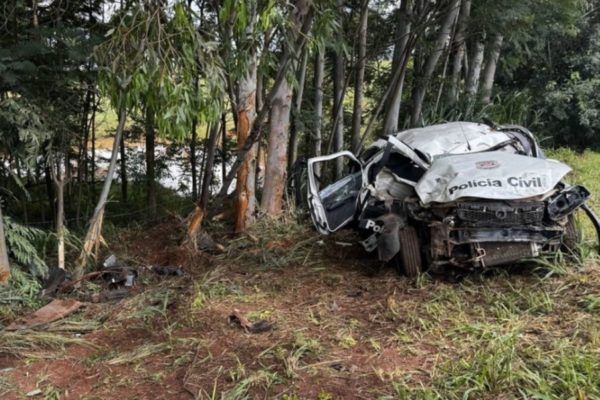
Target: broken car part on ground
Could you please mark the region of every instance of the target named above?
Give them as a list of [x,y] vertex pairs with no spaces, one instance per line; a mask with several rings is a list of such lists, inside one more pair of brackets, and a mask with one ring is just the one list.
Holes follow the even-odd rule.
[[[410,276],[418,275],[422,270],[454,266],[472,268],[482,268],[501,265],[559,250],[562,246],[573,247],[577,241],[573,212],[580,208],[589,216],[600,238],[600,219],[585,203],[591,193],[583,186],[566,184],[563,180],[571,169],[563,163],[546,158],[531,132],[520,126],[497,126],[468,122],[453,122],[404,131],[377,141],[358,156],[347,151],[308,159],[308,202],[314,224],[320,233],[329,234],[345,227],[355,228],[363,239],[361,243],[368,252],[376,251],[380,260],[394,263]],[[333,173],[327,170],[328,164],[336,164]]]

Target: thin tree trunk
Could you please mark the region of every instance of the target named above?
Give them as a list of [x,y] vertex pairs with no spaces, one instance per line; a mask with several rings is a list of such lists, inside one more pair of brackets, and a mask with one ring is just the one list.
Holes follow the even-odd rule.
[[195,203],[198,199],[197,176],[197,159],[196,155],[197,135],[196,128],[197,130],[197,120],[195,117],[192,123],[192,128],[190,146],[190,164],[192,180],[192,199]]
[[457,25],[458,23],[453,45],[455,52],[452,62],[451,76],[447,94],[447,101],[448,105],[452,105],[458,100],[458,89],[461,73],[461,71],[466,52],[465,35],[468,21],[470,14],[471,0],[462,0]]
[[404,58],[401,63],[402,68],[398,69],[395,71],[390,84],[378,104],[370,118],[365,131],[362,136],[359,147],[359,152],[365,141],[369,136],[375,124],[375,123],[385,104],[388,100],[391,94],[392,90],[397,84],[401,76],[405,73],[408,63],[408,59],[415,45],[416,36],[412,33],[403,55]]
[[51,165],[50,167],[46,162],[45,171],[45,183],[47,196],[48,198],[49,208],[51,211],[51,215],[54,220],[57,212],[55,212],[54,199],[55,199],[52,178]]
[[476,95],[478,90],[480,74],[484,56],[485,47],[483,41],[478,40],[473,47],[473,54],[471,57],[471,63],[465,89],[467,104],[466,116],[470,118],[473,111],[476,99]]
[[38,19],[38,0],[32,0],[32,24],[34,28],[37,28],[39,24]]
[[362,114],[363,88],[364,79],[366,64],[367,27],[368,23],[368,17],[369,7],[368,9],[369,0],[362,0],[359,30],[358,58],[355,83],[353,116],[352,123],[352,148],[355,152],[360,147]]
[[301,123],[301,114],[305,81],[308,58],[308,49],[304,48],[302,56],[302,60],[298,70],[298,84],[294,106],[294,111],[292,114],[292,122],[290,136],[288,164],[288,171],[291,171],[292,164],[297,160],[298,146],[298,130]]
[[387,103],[387,108],[385,117],[383,134],[387,136],[398,132],[398,127],[402,97],[406,72],[405,64],[408,62],[408,58],[404,56],[408,42],[411,26],[412,2],[408,1],[401,2],[400,17],[400,22],[401,26],[396,44],[394,48],[391,76],[391,80],[393,80],[395,71],[400,70],[404,71],[400,75],[391,93],[391,97]]
[[65,179],[61,162],[57,162],[57,172],[53,174],[53,179],[56,187],[57,197],[56,208],[57,206],[56,219],[56,230],[58,245],[58,268],[65,270],[65,250],[64,205],[64,187]]
[[210,194],[210,188],[214,171],[214,160],[220,132],[220,123],[216,121],[211,128],[208,140],[206,162],[205,161],[204,174],[200,199],[200,205],[203,210],[206,210]]
[[10,275],[10,268],[8,254],[8,249],[6,243],[5,237],[3,217],[1,205],[0,206],[0,283],[5,282],[9,279]]
[[125,143],[125,134],[123,133],[120,139],[120,166],[121,188],[121,192],[122,202],[127,205],[128,197],[128,191],[127,168],[126,150]]
[[[344,57],[340,51],[336,51],[334,55],[333,85],[334,96],[332,118],[336,123],[333,134],[333,142],[334,146],[333,151],[336,152],[342,151],[344,147],[344,117],[343,101],[345,65]],[[335,173],[336,179],[340,179],[343,172],[343,158],[337,158],[335,166]]]
[[94,98],[91,125],[91,166],[90,164],[92,194],[95,198],[96,192],[95,184],[96,162],[95,158],[96,154],[96,121],[95,123],[96,116],[97,104]]
[[412,99],[411,126],[417,126],[422,116],[423,103],[428,85],[434,73],[440,58],[449,41],[452,30],[452,26],[455,22],[459,9],[459,0],[453,0],[451,3],[442,23],[433,51],[429,56],[423,68],[422,74],[417,74],[417,80],[413,83],[414,87]]
[[[314,143],[314,156],[321,156],[322,138],[322,129],[323,107],[323,82],[324,74],[325,54],[324,49],[319,47],[315,56],[315,70],[314,74],[315,78],[315,114]],[[315,165],[315,173],[320,176],[320,166],[317,162]]]
[[88,258],[96,253],[101,242],[103,241],[101,233],[105,206],[110,192],[118,158],[120,140],[124,129],[126,117],[126,112],[122,109],[119,113],[119,120],[113,144],[111,159],[102,191],[92,217],[90,223],[83,245],[82,251],[79,258],[77,267],[74,272],[74,278],[77,279],[82,276]]
[[496,34],[492,42],[488,58],[485,64],[481,87],[481,100],[484,105],[490,103],[497,64],[500,54],[503,38],[502,34]]
[[270,123],[270,129],[267,148],[267,156],[264,187],[261,202],[261,208],[269,215],[277,215],[282,211],[283,199],[286,177],[286,169],[281,167],[286,165],[287,147],[289,136],[289,126],[291,103],[291,88],[285,79],[280,86],[276,96],[272,103]]
[[157,207],[155,162],[155,140],[154,117],[154,112],[147,109],[145,119],[145,143],[146,173],[146,189],[147,203],[150,215],[152,216],[156,215]]
[[226,177],[227,173],[226,169],[227,163],[227,138],[226,117],[224,112],[221,116],[222,138],[222,145],[221,143],[222,149],[222,178],[221,183],[225,182]]

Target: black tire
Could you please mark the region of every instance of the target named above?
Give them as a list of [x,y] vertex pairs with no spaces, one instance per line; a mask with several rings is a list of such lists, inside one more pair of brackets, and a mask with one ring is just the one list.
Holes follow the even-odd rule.
[[400,248],[399,257],[402,265],[403,271],[405,275],[412,278],[420,275],[422,270],[422,258],[420,244],[416,229],[410,225],[399,230],[399,236]]

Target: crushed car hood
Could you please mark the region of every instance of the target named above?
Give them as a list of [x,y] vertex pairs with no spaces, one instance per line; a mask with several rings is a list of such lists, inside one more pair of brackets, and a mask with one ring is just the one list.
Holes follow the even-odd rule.
[[431,162],[440,156],[451,154],[464,154],[485,151],[512,139],[506,132],[493,129],[489,125],[469,122],[453,122],[449,123],[407,130],[399,133],[396,138],[416,150],[420,152]]
[[514,200],[546,195],[553,190],[559,182],[571,169],[566,165],[557,161],[517,155],[499,151],[486,152],[447,156],[438,158],[433,162],[431,168],[424,174],[415,187],[416,192],[423,204],[435,202],[440,203],[448,202],[467,197],[489,199]]

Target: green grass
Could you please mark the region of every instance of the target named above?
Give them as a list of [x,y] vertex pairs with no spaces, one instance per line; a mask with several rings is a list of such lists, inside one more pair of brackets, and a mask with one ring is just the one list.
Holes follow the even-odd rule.
[[[600,214],[600,178],[598,180],[600,164],[600,152],[596,152],[589,150],[579,153],[573,150],[564,148],[552,150],[547,151],[547,156],[564,162],[572,168],[572,172],[568,176],[567,180],[571,183],[584,185],[593,194],[588,203],[596,212]],[[583,241],[595,243],[597,238],[593,227],[587,218],[580,212],[577,219],[583,234]]]

